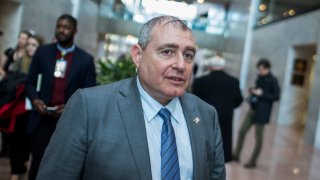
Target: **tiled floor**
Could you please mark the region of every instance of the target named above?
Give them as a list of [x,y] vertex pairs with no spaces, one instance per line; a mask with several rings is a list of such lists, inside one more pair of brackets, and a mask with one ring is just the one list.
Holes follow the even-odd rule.
[[[320,180],[320,173],[318,173],[320,169],[320,150],[316,150],[305,144],[302,139],[303,134],[302,130],[290,127],[286,127],[276,126],[271,124],[266,127],[264,144],[262,153],[255,169],[246,169],[242,166],[248,159],[254,144],[253,132],[254,133],[253,129],[248,133],[244,148],[241,156],[240,163],[231,163],[226,165],[227,171],[227,179],[230,180]],[[0,180],[9,180],[9,164],[8,159],[0,159]]]
[[247,169],[242,166],[249,158],[254,146],[254,132],[252,128],[247,136],[247,137],[240,161],[240,164],[236,163],[231,163],[226,165],[227,171],[227,179],[232,180],[320,180],[320,174],[318,173],[320,165],[320,150],[317,150],[304,143],[303,138],[303,131],[296,128],[288,127],[284,127],[272,125],[268,125],[265,132],[263,150],[259,159],[257,167],[254,169]]

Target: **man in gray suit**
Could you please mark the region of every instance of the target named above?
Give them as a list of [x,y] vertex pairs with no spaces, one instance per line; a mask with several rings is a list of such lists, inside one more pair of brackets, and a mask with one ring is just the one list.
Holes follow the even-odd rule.
[[160,16],[152,19],[143,25],[139,37],[138,43],[133,46],[131,52],[132,58],[138,70],[137,77],[131,78],[107,85],[79,90],[71,97],[61,118],[43,158],[37,178],[39,180],[108,179],[153,180],[168,179],[189,179],[202,180],[206,179],[225,180],[225,172],[223,150],[217,114],[214,108],[198,98],[185,92],[190,80],[196,51],[196,43],[191,31],[183,20],[170,16]]

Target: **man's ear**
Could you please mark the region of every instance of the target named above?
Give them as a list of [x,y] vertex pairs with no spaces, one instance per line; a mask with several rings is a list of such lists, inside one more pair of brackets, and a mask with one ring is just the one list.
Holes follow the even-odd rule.
[[131,53],[132,59],[137,68],[139,68],[142,57],[142,48],[137,44],[135,44],[131,49]]

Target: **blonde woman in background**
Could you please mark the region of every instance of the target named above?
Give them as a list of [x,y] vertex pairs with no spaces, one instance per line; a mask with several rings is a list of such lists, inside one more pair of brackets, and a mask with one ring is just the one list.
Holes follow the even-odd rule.
[[[17,116],[17,119],[14,132],[9,136],[11,136],[10,145],[10,152],[9,158],[10,156],[11,178],[9,179],[14,180],[25,179],[24,175],[25,175],[27,171],[27,167],[26,163],[28,162],[30,154],[30,148],[29,150],[30,145],[29,136],[27,132],[27,124],[29,116],[28,110],[27,112],[21,115]],[[32,57],[39,46],[40,46],[45,42],[41,36],[34,34],[29,37],[26,44],[25,49],[25,53],[20,64],[19,71],[24,74],[27,74],[28,72]],[[25,96],[21,98],[25,98]]]
[[6,49],[2,58],[1,63],[2,61],[1,67],[3,71],[2,72],[6,73],[1,75],[4,76],[6,76],[4,75],[11,71],[19,71],[21,67],[20,65],[24,56],[26,55],[26,46],[28,38],[32,35],[30,31],[24,30],[19,33],[18,40],[17,44],[15,48],[10,48]]
[[28,70],[31,62],[32,57],[39,46],[43,45],[44,44],[44,40],[42,36],[36,34],[34,35],[29,37],[27,41],[26,52],[25,61],[22,63],[24,64],[23,67],[27,67],[28,68],[22,70],[25,71],[27,73]]
[[[14,87],[10,88],[5,81],[10,82],[6,77],[10,71],[15,69],[13,64],[18,64],[21,60],[24,55],[25,57],[27,39],[31,36],[30,32],[29,32],[25,30],[20,32],[18,38],[17,43],[15,48],[10,47],[5,50],[1,57],[0,66],[1,87],[0,90],[0,108],[6,103],[7,103],[14,99],[15,93],[15,92],[11,93],[7,93],[11,90],[8,90],[16,87]],[[2,140],[1,145],[0,157],[5,157],[5,158],[9,156],[9,151],[8,134],[2,132],[1,135]]]

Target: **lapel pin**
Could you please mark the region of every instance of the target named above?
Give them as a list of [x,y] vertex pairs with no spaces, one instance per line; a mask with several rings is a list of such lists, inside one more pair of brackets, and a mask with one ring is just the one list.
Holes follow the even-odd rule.
[[193,121],[197,124],[201,121],[200,120],[197,116]]

